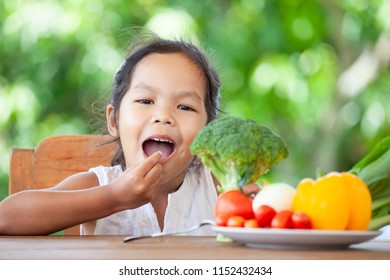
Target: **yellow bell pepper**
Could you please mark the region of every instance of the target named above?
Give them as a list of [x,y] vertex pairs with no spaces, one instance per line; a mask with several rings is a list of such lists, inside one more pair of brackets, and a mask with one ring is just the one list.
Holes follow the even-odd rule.
[[332,172],[316,180],[308,178],[304,179],[298,184],[293,202],[293,212],[301,211],[306,214],[311,218],[313,229],[330,230],[367,230],[371,218],[372,206],[372,202],[370,192],[368,188],[362,180],[353,174],[345,172],[342,173]]

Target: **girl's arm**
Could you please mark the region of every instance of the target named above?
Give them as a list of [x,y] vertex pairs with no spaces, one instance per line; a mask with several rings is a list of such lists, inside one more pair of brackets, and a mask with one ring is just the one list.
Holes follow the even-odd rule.
[[[57,186],[58,190],[52,189],[22,191],[11,196],[4,200],[0,205],[0,234],[15,235],[36,235],[49,234],[84,222],[98,218],[98,216],[106,214],[108,215],[114,210],[114,204],[108,193],[109,187],[91,187],[96,186],[97,177],[92,173],[82,173],[70,177]],[[69,186],[76,186],[83,189],[78,190],[61,190],[61,187],[66,187]],[[95,181],[95,184],[90,184]]]
[[90,172],[81,173],[68,178],[52,189],[34,190],[19,192],[0,202],[0,234],[7,235],[37,235],[48,234],[76,225],[101,218],[126,209],[138,207],[150,201],[158,190],[161,174],[161,166],[158,162],[162,154],[157,152],[132,170],[127,170],[111,183],[105,186],[98,186],[97,176]]

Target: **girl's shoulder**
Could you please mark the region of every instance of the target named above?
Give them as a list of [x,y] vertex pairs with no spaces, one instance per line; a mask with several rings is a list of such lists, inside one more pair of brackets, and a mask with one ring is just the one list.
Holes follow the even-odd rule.
[[205,184],[213,187],[211,188],[216,191],[218,194],[218,189],[216,188],[220,185],[218,181],[207,167],[202,163],[199,164],[199,165],[194,168],[191,169],[192,172],[189,172],[192,174],[189,176],[194,176],[200,180]]
[[195,188],[200,188],[204,191],[209,191],[217,193],[217,182],[211,172],[205,165],[201,163],[196,166],[192,166],[186,176],[184,183],[190,185]]

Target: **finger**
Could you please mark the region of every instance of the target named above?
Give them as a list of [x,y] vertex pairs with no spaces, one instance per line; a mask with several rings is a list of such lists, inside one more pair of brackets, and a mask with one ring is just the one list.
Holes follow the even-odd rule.
[[144,180],[146,184],[150,184],[151,185],[155,182],[160,180],[162,175],[162,165],[160,164],[155,164],[144,176]]
[[145,160],[138,165],[135,169],[138,172],[140,172],[140,174],[146,175],[158,162],[162,156],[162,152],[161,151],[157,151]]

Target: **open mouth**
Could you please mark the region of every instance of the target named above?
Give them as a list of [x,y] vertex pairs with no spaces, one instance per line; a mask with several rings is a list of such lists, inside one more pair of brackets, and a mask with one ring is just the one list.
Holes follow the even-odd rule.
[[165,160],[169,158],[170,154],[171,156],[175,150],[175,143],[171,140],[159,138],[150,138],[145,141],[142,146],[144,151],[145,155],[149,157],[150,156],[154,153],[158,151],[162,151],[162,156],[160,160],[160,162],[164,162]]

